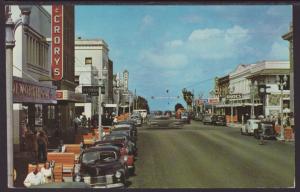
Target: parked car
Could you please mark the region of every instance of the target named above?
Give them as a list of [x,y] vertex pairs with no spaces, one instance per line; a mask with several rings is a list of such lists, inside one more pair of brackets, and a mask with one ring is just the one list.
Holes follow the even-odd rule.
[[142,119],[140,115],[132,115],[131,117],[130,115],[130,120],[133,120],[135,122],[136,126],[141,126],[142,124]]
[[254,129],[254,137],[257,139],[261,138],[260,137],[261,134],[264,139],[276,139],[276,132],[274,126],[275,125],[271,122],[259,122],[258,125],[257,129]]
[[219,125],[226,126],[226,117],[223,115],[214,115],[212,118],[212,123],[216,125]]
[[242,126],[241,130],[241,134],[244,135],[244,134],[248,135],[252,135],[254,134],[254,130],[258,128],[258,123],[262,121],[261,120],[255,119],[249,119],[248,121],[247,119],[246,125]]
[[202,121],[203,119],[203,114],[201,113],[199,113],[194,116],[194,120],[198,121]]
[[104,141],[109,140],[119,140],[123,142],[128,142],[128,146],[129,145],[132,147],[133,153],[136,157],[137,153],[137,148],[135,144],[130,138],[128,134],[124,133],[118,133],[114,132],[116,133],[112,133],[109,135],[104,136],[103,139]]
[[104,141],[97,141],[95,144],[95,146],[114,146],[119,147],[120,151],[120,153],[122,157],[126,163],[126,164],[128,168],[128,172],[129,170],[130,175],[133,175],[135,171],[135,167],[134,162],[135,158],[132,147],[129,143],[124,141],[118,140],[108,140]]
[[83,182],[89,185],[94,188],[121,188],[125,187],[126,183],[126,175],[127,169],[125,161],[121,156],[119,148],[114,146],[95,146],[84,150],[81,154],[79,158],[78,164],[75,165],[74,172],[73,180],[77,182]]
[[122,124],[124,125],[116,125],[112,128],[111,133],[121,133],[123,132],[129,135],[130,138],[135,144],[137,140],[137,130],[132,127],[133,126],[126,124]]
[[203,117],[203,121],[202,119],[203,124],[212,124],[213,123],[212,119],[213,120],[212,118],[213,116],[209,114],[205,114]]

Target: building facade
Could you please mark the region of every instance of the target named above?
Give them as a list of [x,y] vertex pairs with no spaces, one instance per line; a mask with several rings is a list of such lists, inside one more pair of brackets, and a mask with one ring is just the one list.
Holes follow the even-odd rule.
[[[227,78],[224,78],[223,84],[218,85],[220,101],[222,101],[215,107],[229,118],[230,115],[230,121],[239,122],[243,123],[252,116],[258,117],[259,115],[268,116],[278,116],[282,107],[287,114],[290,107],[289,101],[290,99],[289,84],[288,82],[283,91],[283,106],[280,105],[281,92],[278,85],[277,76],[281,77],[285,75],[289,78],[289,63],[286,61],[262,61],[252,64],[242,64],[229,74],[229,85]],[[267,94],[260,98],[259,89],[262,85],[267,86]]]
[[108,53],[109,51],[107,43],[101,39],[85,39],[77,38],[75,41],[75,74],[78,81],[77,91],[82,92],[82,86],[100,86],[101,82],[98,80],[102,80],[104,87],[104,94],[101,95],[101,103],[99,103],[99,97],[93,96],[90,103],[76,104],[77,108],[79,107],[84,108],[85,115],[88,117],[92,117],[94,115],[99,114],[99,107],[103,101],[106,104],[113,104],[113,62],[109,58]]
[[53,87],[51,81],[43,81],[43,79],[50,79],[51,75],[50,54],[51,56],[50,44],[46,41],[51,35],[51,15],[41,6],[32,6],[30,15],[29,16],[29,25],[22,25],[21,12],[18,6],[11,6],[12,18],[16,22],[15,31],[15,45],[13,53],[13,74],[14,78],[13,83],[13,99],[14,103],[13,108],[14,145],[15,151],[24,150],[23,144],[25,135],[25,131],[29,129],[33,131],[42,129],[47,131],[52,128],[49,122],[55,119],[54,114],[55,114],[54,107],[56,103],[55,92],[57,87]]
[[289,41],[289,51],[290,69],[290,109],[294,114],[294,67],[293,50],[293,27],[291,23],[290,27],[289,32],[288,32],[282,36],[283,39]]

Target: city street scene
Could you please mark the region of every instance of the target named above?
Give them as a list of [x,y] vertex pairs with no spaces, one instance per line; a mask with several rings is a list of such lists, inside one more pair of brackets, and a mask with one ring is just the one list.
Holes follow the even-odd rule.
[[202,188],[295,188],[295,152],[293,42],[292,5],[133,5],[74,5],[70,4],[32,5],[5,5],[5,24],[7,120],[7,175],[9,188],[86,188],[88,192],[92,188]]

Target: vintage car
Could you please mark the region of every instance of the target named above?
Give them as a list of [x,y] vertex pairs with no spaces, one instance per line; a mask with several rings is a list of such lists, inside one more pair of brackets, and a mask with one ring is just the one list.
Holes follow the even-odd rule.
[[141,126],[142,124],[142,119],[140,115],[132,115],[131,117],[130,115],[130,120],[134,121],[136,126]]
[[136,130],[130,125],[122,124],[124,125],[115,125],[114,128],[113,128],[111,133],[121,133],[123,132],[129,135],[130,138],[135,144],[137,140],[137,130]]
[[212,123],[215,125],[219,125],[226,126],[226,119],[224,115],[214,115],[212,118]]
[[94,188],[124,188],[126,185],[126,175],[127,169],[125,161],[121,156],[119,147],[113,146],[95,146],[87,149],[82,152],[79,158],[78,164],[75,165],[73,177],[73,181],[79,182],[83,182],[89,185]]
[[252,135],[254,134],[254,130],[258,128],[258,123],[262,121],[261,120],[255,119],[249,119],[248,121],[247,119],[246,125],[242,126],[241,130],[241,134],[244,135],[244,134],[247,135]]
[[276,132],[274,126],[275,125],[271,122],[259,122],[258,125],[257,129],[254,129],[254,136],[257,140],[258,139],[260,138],[261,135],[263,138],[264,139],[276,139]]
[[107,135],[103,137],[103,141],[112,141],[117,140],[128,143],[128,144],[131,148],[134,155],[137,156],[137,148],[135,143],[131,141],[130,137],[126,133],[114,132],[113,134],[113,132],[109,135]]
[[104,141],[97,141],[95,144],[95,146],[110,146],[108,145],[119,147],[121,156],[122,156],[125,161],[128,168],[129,174],[134,176],[135,168],[134,162],[135,158],[132,147],[129,143],[129,142],[124,141],[120,140],[106,140]]
[[209,114],[206,114],[204,115],[202,120],[203,124],[212,124],[213,122],[213,117],[212,119],[213,116]]
[[186,123],[190,124],[191,120],[190,114],[187,112],[182,112],[181,115],[181,120]]

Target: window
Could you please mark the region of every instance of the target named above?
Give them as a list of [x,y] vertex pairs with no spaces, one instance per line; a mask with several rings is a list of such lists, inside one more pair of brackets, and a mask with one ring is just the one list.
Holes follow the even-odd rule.
[[92,58],[90,57],[86,57],[85,60],[85,64],[92,64]]

